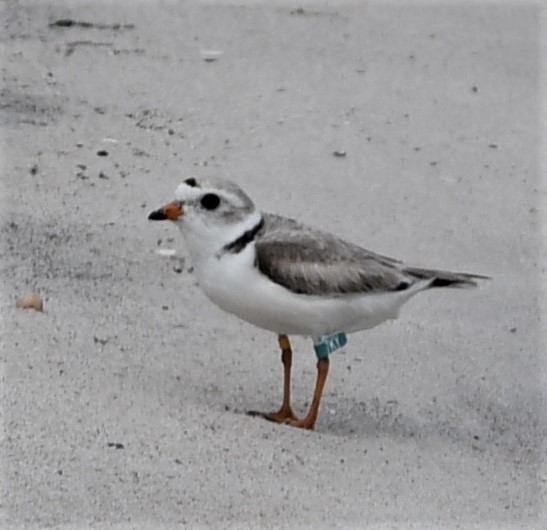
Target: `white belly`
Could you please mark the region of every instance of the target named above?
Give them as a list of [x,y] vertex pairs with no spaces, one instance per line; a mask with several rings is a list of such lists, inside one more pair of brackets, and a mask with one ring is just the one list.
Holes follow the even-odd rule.
[[195,273],[201,288],[210,299],[222,309],[252,324],[279,334],[296,335],[305,335],[317,338],[337,332],[352,332],[371,328],[388,319],[396,318],[400,307],[417,290],[361,295],[343,295],[335,297],[325,297],[296,294],[270,280],[253,266],[254,256],[253,245],[249,245],[239,254],[224,254],[220,259],[212,257],[195,264]]

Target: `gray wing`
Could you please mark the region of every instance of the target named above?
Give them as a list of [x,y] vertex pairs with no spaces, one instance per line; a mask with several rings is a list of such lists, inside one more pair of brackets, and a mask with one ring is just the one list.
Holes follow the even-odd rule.
[[328,233],[312,229],[293,220],[269,214],[264,214],[265,227],[255,242],[257,257],[257,265],[260,271],[275,282],[297,293],[312,295],[335,295],[381,291],[404,290],[417,280],[409,276],[401,268],[401,262],[392,258],[380,255],[344,241]]
[[296,293],[312,295],[336,295],[406,290],[418,282],[422,282],[423,288],[448,287],[468,287],[477,285],[476,280],[490,279],[488,276],[406,266],[401,261],[375,253],[342,240],[331,234],[313,229],[301,224],[294,220],[270,214],[264,214],[264,226],[256,241],[257,266],[261,272],[277,283]]

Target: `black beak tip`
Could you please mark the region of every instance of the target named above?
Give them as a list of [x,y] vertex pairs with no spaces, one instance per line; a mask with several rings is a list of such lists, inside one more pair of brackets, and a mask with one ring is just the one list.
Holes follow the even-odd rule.
[[164,213],[163,209],[159,209],[150,213],[148,217],[149,220],[159,221],[162,220],[166,220],[167,218],[166,214]]

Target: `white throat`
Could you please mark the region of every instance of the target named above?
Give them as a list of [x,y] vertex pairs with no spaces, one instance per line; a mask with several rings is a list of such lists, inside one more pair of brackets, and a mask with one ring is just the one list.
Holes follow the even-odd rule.
[[225,225],[219,224],[213,226],[197,225],[192,224],[187,226],[184,222],[179,225],[184,238],[194,266],[198,268],[203,261],[213,258],[218,259],[223,252],[223,248],[239,238],[246,232],[256,227],[261,220],[262,215],[259,211],[255,211],[243,220],[239,222]]

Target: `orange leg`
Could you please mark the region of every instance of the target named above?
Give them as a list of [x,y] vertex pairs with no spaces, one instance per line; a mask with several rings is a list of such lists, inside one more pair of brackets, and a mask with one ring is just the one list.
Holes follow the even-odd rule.
[[297,420],[290,403],[291,399],[291,378],[292,356],[292,349],[288,337],[285,335],[279,335],[279,344],[282,351],[282,357],[281,357],[284,368],[284,390],[282,406],[277,412],[269,412],[249,411],[248,414],[252,416],[259,416],[277,423],[284,423],[293,420]]
[[328,357],[319,359],[317,365],[317,370],[318,370],[315,390],[311,406],[306,417],[302,419],[289,419],[285,422],[293,426],[308,429],[313,429],[318,416],[319,407],[322,395],[328,374],[329,368],[329,361]]
[[279,343],[282,350],[282,360],[284,367],[284,389],[283,402],[279,411],[271,413],[255,411],[250,411],[248,414],[252,416],[259,416],[277,423],[286,423],[296,427],[307,429],[313,429],[318,416],[319,406],[328,374],[329,368],[329,359],[325,358],[319,359],[317,365],[318,370],[315,390],[312,402],[308,413],[306,417],[302,419],[297,418],[294,413],[290,404],[291,382],[292,350],[288,337],[285,335],[279,335]]

